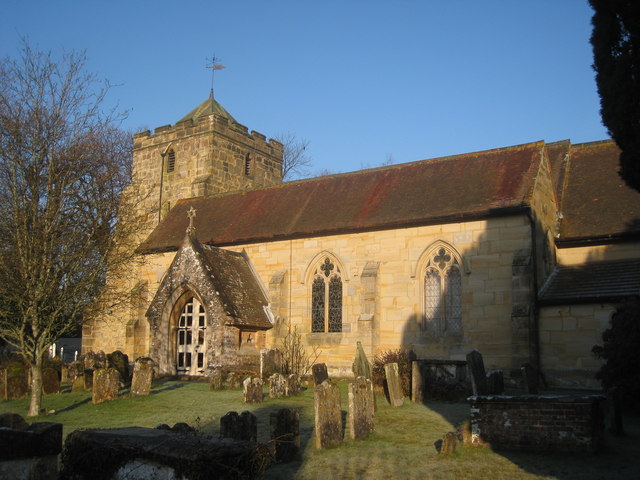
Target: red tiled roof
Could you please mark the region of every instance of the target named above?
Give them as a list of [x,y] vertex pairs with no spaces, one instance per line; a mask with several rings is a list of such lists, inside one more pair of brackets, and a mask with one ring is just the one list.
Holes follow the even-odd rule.
[[194,224],[200,242],[217,245],[227,245],[379,229],[464,221],[520,211],[530,205],[534,176],[544,148],[544,142],[434,159],[357,172],[310,179],[252,191],[180,200],[140,247],[139,252],[175,251],[181,244],[188,221],[187,210],[192,207],[198,211]]
[[561,195],[561,204],[559,208],[563,216],[560,225],[560,236],[558,243],[568,244],[589,241],[603,241],[613,238],[622,238],[640,233],[640,193],[627,186],[618,174],[619,150],[612,140],[574,145],[570,148],[570,155],[563,166],[565,170],[564,189]]

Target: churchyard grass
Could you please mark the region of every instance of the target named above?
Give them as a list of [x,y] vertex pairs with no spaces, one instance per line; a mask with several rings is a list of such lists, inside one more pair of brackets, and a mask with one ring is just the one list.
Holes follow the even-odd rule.
[[[207,434],[218,436],[220,417],[229,411],[250,410],[257,415],[259,441],[268,441],[270,413],[282,407],[300,408],[300,427],[303,452],[300,461],[272,466],[265,474],[266,479],[467,479],[481,480],[508,479],[555,479],[559,480],[636,479],[640,477],[640,418],[629,418],[625,425],[628,435],[624,438],[607,437],[608,447],[603,453],[593,456],[550,454],[552,455],[494,452],[488,447],[459,446],[452,456],[438,457],[433,443],[468,418],[469,408],[465,403],[429,402],[425,405],[412,404],[406,400],[401,408],[391,408],[380,394],[377,398],[378,408],[375,417],[375,432],[364,440],[351,441],[346,431],[343,445],[323,450],[316,449],[313,436],[314,406],[312,389],[307,389],[297,396],[277,399],[265,398],[264,402],[256,404],[243,404],[241,390],[210,391],[207,383],[163,382],[155,385],[150,396],[129,398],[127,390],[121,390],[119,399],[96,405],[91,404],[91,394],[84,392],[62,393],[44,397],[43,406],[52,413],[33,420],[63,422],[65,435],[78,428],[109,428],[135,425],[153,427],[161,423],[172,425],[178,422],[186,422]],[[0,402],[0,412],[27,413],[28,399]],[[347,410],[347,382],[339,382],[342,395],[342,410]]]

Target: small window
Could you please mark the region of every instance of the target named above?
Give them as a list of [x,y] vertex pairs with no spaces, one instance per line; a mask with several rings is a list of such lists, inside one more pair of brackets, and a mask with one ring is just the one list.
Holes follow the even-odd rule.
[[175,151],[171,148],[167,153],[167,172],[169,173],[174,171],[175,167]]
[[250,153],[247,153],[245,157],[245,163],[244,172],[245,176],[250,176],[252,172],[251,171],[251,161],[252,161]]

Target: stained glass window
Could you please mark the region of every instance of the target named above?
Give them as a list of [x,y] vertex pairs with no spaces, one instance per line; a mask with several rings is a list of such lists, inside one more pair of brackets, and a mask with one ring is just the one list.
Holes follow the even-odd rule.
[[424,275],[424,330],[430,333],[460,333],[462,329],[462,281],[459,262],[454,254],[441,246],[431,254]]
[[329,258],[325,258],[318,265],[313,279],[311,304],[312,332],[342,332],[342,281],[340,269]]

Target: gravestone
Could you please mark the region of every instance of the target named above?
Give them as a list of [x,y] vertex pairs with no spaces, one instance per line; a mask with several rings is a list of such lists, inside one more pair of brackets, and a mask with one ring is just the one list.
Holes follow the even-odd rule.
[[328,380],[328,376],[327,367],[325,363],[321,363],[312,365],[312,373],[314,380],[315,386],[322,384],[326,380]]
[[0,399],[4,400],[5,398],[6,400],[6,369],[4,368],[0,368]]
[[107,360],[108,367],[116,369],[119,373],[122,386],[130,382],[130,377],[129,360],[128,356],[119,350],[116,350],[106,356]]
[[106,356],[104,352],[100,350],[95,352],[93,351],[89,351],[85,353],[83,361],[85,370],[89,369],[94,370],[100,368],[105,368],[107,365],[107,361]]
[[93,404],[99,404],[110,400],[114,400],[118,398],[118,393],[120,382],[120,374],[115,368],[102,368],[94,371],[94,376],[92,394],[92,400]]
[[329,380],[326,380],[316,387],[314,392],[315,410],[315,442],[317,448],[325,448],[340,445],[343,440],[343,432],[341,402],[340,391],[337,385],[332,384]]
[[355,378],[361,376],[370,379],[372,374],[371,365],[365,353],[360,341],[357,341],[356,352],[356,356],[352,365],[352,370]]
[[29,372],[27,367],[23,363],[15,361],[9,362],[6,367],[5,380],[5,400],[13,400],[22,398],[26,396],[29,390]]
[[79,374],[81,375],[76,376],[72,384],[71,389],[72,392],[84,391],[85,389],[84,374]]
[[442,440],[435,442],[436,449],[440,456],[444,456],[449,455],[455,452],[457,444],[457,438],[455,432],[449,432],[444,435]]
[[384,368],[389,396],[389,402],[392,407],[401,407],[404,402],[404,397],[400,381],[398,368],[398,364],[394,362],[394,363],[385,364]]
[[502,395],[504,392],[504,379],[502,370],[493,370],[487,373],[487,386],[488,394],[493,395]]
[[374,417],[373,390],[372,381],[362,376],[358,376],[353,382],[348,384],[348,422],[350,438],[354,440],[365,438],[374,431]]
[[26,421],[21,415],[13,413],[4,413],[0,415],[0,427],[7,428],[15,430],[26,430],[29,425]]
[[263,390],[263,383],[260,377],[248,377],[243,382],[243,387],[244,403],[258,403],[262,402]]
[[275,373],[282,373],[282,353],[276,348],[265,349],[265,348],[260,350],[260,376],[264,379],[268,378]]
[[90,369],[85,369],[83,372],[83,376],[82,376],[84,383],[84,387],[86,391],[91,391],[93,386],[93,380],[94,370]]
[[524,363],[521,368],[522,375],[524,386],[526,393],[531,394],[538,394],[538,379],[537,370],[532,365],[528,363]]
[[472,383],[473,395],[486,395],[488,394],[486,379],[486,374],[482,354],[476,350],[472,350],[466,357],[469,374]]
[[244,411],[239,415],[236,411],[231,411],[220,418],[220,438],[230,438],[236,440],[244,440],[256,443],[257,439],[257,417],[252,413],[248,411]]
[[301,389],[300,380],[299,376],[296,374],[289,374],[285,379],[286,383],[285,388],[285,395],[289,396],[291,395],[295,395],[299,394]]
[[213,391],[224,390],[225,375],[221,368],[218,368],[213,371],[209,380],[210,386],[210,390]]
[[149,395],[152,387],[155,363],[150,357],[140,357],[135,361],[130,391],[132,396],[144,396]]
[[42,390],[45,395],[51,394],[55,394],[60,393],[60,379],[57,370],[53,368],[43,368],[43,379]]
[[274,446],[274,455],[276,462],[282,463],[292,461],[298,456],[300,449],[299,414],[298,410],[289,408],[283,408],[270,414],[271,440]]
[[421,403],[424,401],[425,393],[425,377],[424,372],[425,366],[423,362],[417,361],[412,361],[412,392],[412,403]]
[[65,365],[64,362],[61,366],[61,383],[73,383],[77,377],[83,373],[83,366],[81,362],[73,362]]
[[282,374],[277,373],[269,376],[269,396],[272,398],[279,398],[285,396],[286,390],[286,384],[285,379]]

